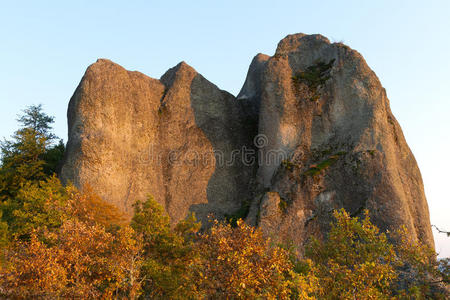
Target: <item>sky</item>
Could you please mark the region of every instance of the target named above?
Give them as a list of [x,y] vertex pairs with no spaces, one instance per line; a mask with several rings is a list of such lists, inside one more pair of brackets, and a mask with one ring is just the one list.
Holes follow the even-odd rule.
[[[137,70],[157,79],[169,68],[184,60],[213,83],[235,95],[240,91],[252,58],[258,53],[273,54],[279,40],[289,34],[301,32],[310,34],[321,33],[333,41],[341,41],[360,52],[386,88],[392,110],[402,127],[407,141],[415,156],[421,170],[429,205],[432,225],[450,231],[450,203],[447,188],[450,166],[450,116],[449,90],[450,84],[450,1],[401,1],[299,1],[130,1],[6,1],[0,0],[0,138],[8,138],[17,128],[16,117],[26,106],[41,103],[48,114],[55,116],[54,128],[57,135],[67,141],[66,113],[68,102],[88,65],[100,58],[108,58],[130,70]],[[436,249],[442,257],[450,257],[450,237],[435,233]]]

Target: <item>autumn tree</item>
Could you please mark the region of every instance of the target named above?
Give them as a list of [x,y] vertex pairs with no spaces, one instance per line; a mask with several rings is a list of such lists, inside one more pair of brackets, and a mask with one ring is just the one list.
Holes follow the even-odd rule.
[[20,299],[33,298],[41,298],[45,299],[56,298],[60,296],[60,292],[67,283],[67,273],[63,266],[59,264],[58,259],[60,255],[55,249],[46,247],[33,233],[28,241],[19,240],[15,242],[7,254],[6,260],[7,265],[2,266],[0,274],[0,296],[7,298],[16,298]]
[[84,186],[82,191],[79,190],[72,185],[68,185],[65,189],[68,196],[67,206],[65,211],[71,218],[75,218],[83,222],[90,224],[99,224],[105,226],[106,229],[111,230],[115,229],[127,224],[127,218],[124,213],[119,210],[115,205],[108,203],[102,199],[99,195],[95,193],[91,186],[88,185]]
[[[15,218],[12,223],[12,242],[6,250],[5,261],[0,273],[0,294],[7,297],[44,298],[111,298],[119,296],[134,299],[140,294],[140,272],[142,249],[132,228],[123,223],[122,214],[109,204],[101,203],[101,199],[91,191],[85,194],[71,186],[63,187],[56,177],[52,177],[39,185],[31,184],[20,190],[17,197],[23,202],[19,209],[13,211]],[[89,212],[94,202],[102,211],[94,210]]]
[[306,251],[306,257],[310,258],[315,264],[322,291],[318,296],[324,299],[382,299],[389,298],[391,283],[397,277],[393,264],[396,258],[395,252],[386,235],[379,232],[378,228],[371,223],[367,211],[364,219],[360,222],[357,218],[352,218],[345,210],[333,212],[336,222],[332,223],[327,239],[323,241],[313,238]]
[[67,220],[55,233],[46,232],[43,240],[33,233],[28,241],[18,240],[9,252],[8,265],[0,274],[1,281],[0,290],[3,296],[14,298],[45,298],[52,299],[60,297],[90,299],[106,298],[110,299],[119,296],[125,296],[132,299],[138,296],[140,288],[138,279],[139,275],[134,273],[133,264],[140,250],[133,238],[133,231],[128,227],[124,227],[114,234],[105,231],[104,226],[90,225],[74,220]]
[[356,217],[351,217],[344,209],[334,212],[335,221],[331,225],[331,229],[326,239],[322,240],[312,238],[306,249],[306,257],[313,262],[313,271],[309,274],[313,274],[319,279],[320,291],[316,296],[321,299],[446,299],[445,287],[437,285],[448,278],[448,268],[446,274],[442,264],[440,270],[436,259],[436,255],[431,248],[412,239],[405,229],[392,233],[390,237],[383,233],[370,221],[369,212],[365,210],[365,217],[361,220]]
[[228,299],[286,299],[295,296],[299,299],[313,299],[309,296],[315,289],[313,285],[313,277],[305,278],[294,272],[292,263],[289,258],[289,254],[285,249],[270,246],[270,240],[264,238],[259,230],[246,224],[242,220],[238,220],[234,228],[229,224],[223,224],[216,221],[210,231],[202,235],[198,244],[199,250],[202,255],[202,260],[199,266],[197,282],[204,298],[211,299],[219,298]]

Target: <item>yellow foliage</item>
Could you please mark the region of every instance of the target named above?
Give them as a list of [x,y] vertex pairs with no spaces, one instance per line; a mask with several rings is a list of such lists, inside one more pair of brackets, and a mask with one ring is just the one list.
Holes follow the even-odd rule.
[[347,212],[342,210],[334,213],[336,221],[332,226],[326,241],[321,241],[313,239],[307,248],[306,255],[314,262],[322,291],[317,297],[324,299],[388,299],[390,294],[390,285],[396,277],[396,273],[393,264],[396,258],[393,246],[389,243],[385,234],[379,232],[378,228],[371,223],[367,212],[361,223],[357,218],[351,218]]
[[243,299],[287,299],[295,295],[294,286],[297,291],[298,299],[310,299],[309,294],[314,290],[311,279],[302,276],[292,271],[292,263],[289,259],[288,251],[278,247],[270,247],[270,240],[265,239],[260,231],[246,224],[242,220],[238,220],[235,229],[230,225],[223,224],[216,222],[209,232],[202,235],[198,244],[198,248],[201,255],[201,262],[198,268],[196,282],[198,283],[202,298]]

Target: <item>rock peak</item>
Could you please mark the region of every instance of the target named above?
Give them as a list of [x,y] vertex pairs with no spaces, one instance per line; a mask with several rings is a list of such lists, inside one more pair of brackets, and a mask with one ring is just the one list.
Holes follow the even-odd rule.
[[110,64],[116,64],[109,59],[103,58],[98,58],[96,61],[96,63],[104,63],[108,64],[112,63]]
[[294,34],[288,35],[279,42],[276,50],[276,54],[286,54],[290,52],[298,50],[301,45],[315,43],[320,43],[320,42],[329,44],[330,42],[327,38],[322,35],[318,34],[308,35],[301,33]]
[[101,58],[100,58],[96,60],[97,61],[93,63],[88,67],[91,68],[106,68],[113,67],[120,68],[125,70],[123,67],[109,59]]
[[168,70],[161,76],[160,81],[168,87],[173,85],[174,81],[178,78],[192,77],[198,74],[196,70],[185,62],[186,61],[182,61],[173,67]]
[[176,67],[170,68],[178,71],[192,71],[196,72],[196,70],[194,68],[184,61],[182,61],[175,66]]

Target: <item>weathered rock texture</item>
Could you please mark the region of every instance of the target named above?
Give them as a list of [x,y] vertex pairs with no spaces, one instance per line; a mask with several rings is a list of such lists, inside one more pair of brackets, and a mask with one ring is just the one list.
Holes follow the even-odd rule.
[[[130,72],[107,60],[100,60],[89,67],[69,104],[69,140],[61,178],[80,187],[89,184],[105,199],[131,214],[133,202],[150,194],[165,207],[173,222],[181,220],[192,210],[203,220],[211,213],[220,218],[226,215],[246,217],[248,222],[258,225],[266,235],[279,240],[292,240],[300,247],[311,234],[321,235],[327,230],[332,210],[343,207],[357,217],[367,208],[374,222],[384,230],[405,225],[414,237],[433,246],[429,215],[420,172],[398,124],[391,112],[385,90],[359,53],[340,43],[330,43],[324,36],[296,34],[288,36],[280,42],[274,56],[258,54],[251,63],[245,84],[237,98],[219,89],[186,64],[181,63],[156,80],[137,72]],[[251,164],[242,160],[243,149],[258,151],[249,155],[259,163]]]
[[[89,67],[70,101],[68,113],[69,137],[66,156],[61,175],[64,182],[71,181],[79,188],[89,184],[105,199],[131,215],[133,203],[150,195],[163,205],[174,222],[181,220],[191,211],[196,212],[203,221],[209,213],[215,214],[219,217],[240,208],[242,195],[246,194],[252,167],[243,167],[239,161],[233,164],[226,164],[232,150],[249,143],[240,105],[232,95],[219,89],[200,75],[192,68],[183,62],[166,72],[160,80],[150,78],[138,72],[131,72],[110,61],[101,59]],[[217,164],[214,153],[219,159]]]
[[[253,98],[251,102],[259,104],[259,120],[258,133],[267,137],[267,142],[260,152],[260,165],[257,175],[259,195],[253,200],[248,220],[257,224],[274,239],[293,240],[300,246],[310,234],[319,234],[325,231],[330,221],[330,211],[343,207],[353,215],[358,217],[367,208],[373,220],[382,230],[395,229],[404,224],[414,237],[433,245],[427,202],[424,193],[421,175],[416,162],[405,140],[400,127],[390,110],[387,96],[377,77],[359,53],[340,43],[330,43],[324,36],[296,34],[288,36],[280,42],[273,58],[257,56],[250,68],[246,82],[238,97]],[[277,215],[273,210],[277,204],[280,211]]]

